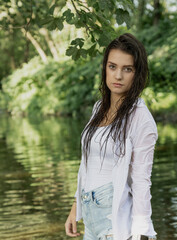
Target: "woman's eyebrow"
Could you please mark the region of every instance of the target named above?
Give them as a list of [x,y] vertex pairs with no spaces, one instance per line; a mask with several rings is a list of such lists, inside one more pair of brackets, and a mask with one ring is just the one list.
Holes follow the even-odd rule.
[[114,65],[118,65],[117,64],[110,61],[107,62]]
[[[132,65],[125,65],[122,67],[135,67]],[[118,65],[117,64],[110,61],[107,62],[114,65]]]
[[132,65],[124,65],[124,67],[135,67]]

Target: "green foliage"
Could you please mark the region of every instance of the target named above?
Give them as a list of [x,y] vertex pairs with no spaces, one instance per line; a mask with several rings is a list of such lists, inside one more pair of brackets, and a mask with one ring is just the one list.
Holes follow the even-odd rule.
[[39,23],[42,25],[46,25],[47,29],[51,31],[53,30],[57,30],[56,29],[61,31],[63,28],[64,27],[62,18],[60,17],[52,17],[50,16],[44,19]]
[[42,63],[37,56],[27,64],[24,64],[22,68],[16,71],[7,78],[3,80],[3,90],[0,99],[1,107],[6,109],[13,114],[45,115],[52,114],[69,114],[76,115],[80,113],[83,114],[83,113],[89,104],[94,103],[96,97],[95,88],[98,89],[99,76],[100,72],[100,58],[98,57],[91,60],[79,60],[77,66],[75,65],[73,61],[60,63],[51,60],[46,64]]
[[[50,34],[55,34],[54,31],[60,31],[61,33],[58,45],[66,45],[67,50],[65,52],[67,56],[71,56],[73,60],[78,60],[80,57],[85,58],[89,56],[95,57],[98,53],[103,52],[104,48],[111,40],[117,36],[115,28],[115,24],[126,24],[130,28],[130,20],[129,13],[132,14],[134,6],[131,0],[100,0],[92,1],[88,0],[84,1],[70,0],[69,1],[63,0],[40,0],[36,1],[30,0],[29,1],[23,0],[5,0],[7,1],[0,0],[0,30],[1,28],[0,38],[1,42],[6,46],[1,46],[0,52],[2,61],[0,67],[0,80],[5,76],[11,73],[11,71],[21,66],[23,62],[27,62],[36,55],[40,55],[44,62],[48,56],[52,56],[55,60],[58,59],[56,51],[51,53],[52,47],[57,43],[49,44],[54,40],[50,38]],[[81,30],[78,37],[84,39],[78,43],[77,29]],[[44,28],[48,32],[48,36],[40,33]],[[30,39],[27,35],[27,31],[32,36]],[[65,28],[69,28],[66,35]],[[73,34],[74,30],[77,33]],[[70,41],[72,43],[68,46]]]
[[63,13],[63,18],[68,24],[72,24],[72,20],[74,16],[74,14],[70,11],[72,10],[68,9]]
[[161,92],[163,91],[167,93],[172,92],[177,90],[177,73],[176,69],[177,63],[177,31],[176,33],[177,14],[175,13],[173,14],[166,14],[163,19],[159,22],[158,26],[152,26],[143,30],[138,34],[137,33],[138,38],[142,41],[146,48],[149,56],[149,60],[151,77],[151,86],[155,92]]
[[[69,24],[74,24],[76,28],[83,28],[86,30],[87,36],[82,40],[82,44],[79,44],[71,42],[71,46],[70,45],[66,52],[67,56],[72,56],[72,59],[76,60],[82,57],[86,57],[87,55],[91,55],[90,48],[83,48],[84,43],[89,41],[93,44],[97,43],[93,49],[92,47],[93,56],[99,50],[104,48],[116,35],[115,28],[112,26],[116,23],[120,24],[126,23],[129,28],[131,24],[129,12],[134,10],[134,6],[131,0],[118,0],[120,1],[109,0],[85,1],[77,1],[71,0],[72,7],[60,13],[60,17],[57,19],[55,16],[55,7],[57,10],[57,4],[52,5],[49,11],[47,16],[40,23],[46,27],[50,30],[56,29],[62,30],[65,22]],[[58,20],[59,25],[55,24]],[[78,38],[74,40],[75,42]],[[72,45],[75,45],[74,48]]]
[[121,25],[122,24],[125,22],[126,22],[128,27],[130,27],[130,18],[129,14],[127,10],[119,9],[117,9],[116,12],[116,17],[117,23]]
[[[39,28],[44,27],[51,31],[56,30],[62,31],[65,23],[71,25],[75,25],[76,28],[84,28],[87,34],[84,38],[83,43],[89,40],[93,45],[97,40],[98,44],[97,48],[98,47],[105,47],[116,35],[114,27],[113,27],[116,22],[120,25],[124,23],[130,28],[130,21],[129,12],[133,11],[134,6],[131,0],[117,0],[119,1],[111,0],[83,1],[71,0],[68,4],[66,0],[58,1],[45,0],[33,1],[23,1],[25,0],[17,1],[9,0],[7,4],[2,3],[0,10],[2,10],[9,14],[10,11],[14,12],[10,16],[10,18],[4,16],[0,22],[3,27],[8,27],[10,22],[12,27],[20,27],[20,25],[28,30],[29,28],[32,29],[38,26]],[[77,48],[73,48],[72,51],[67,51],[67,54],[76,60],[81,56],[85,56],[90,55],[89,48],[79,52]],[[92,51],[97,51],[96,48]],[[79,48],[82,49],[82,46]]]
[[[5,77],[2,83],[3,91],[1,95],[1,106],[14,114],[19,113],[34,114],[56,114],[61,113],[74,115],[84,111],[85,107],[94,101],[96,90],[98,93],[98,88],[100,65],[100,56],[110,40],[127,31],[127,27],[130,27],[133,19],[134,25],[131,31],[135,33],[140,40],[145,46],[148,51],[151,76],[150,88],[147,88],[146,93],[153,103],[159,96],[157,93],[167,92],[166,93],[176,92],[177,88],[177,73],[176,69],[177,63],[177,35],[176,31],[177,13],[168,12],[164,0],[161,1],[158,24],[154,24],[154,20],[157,10],[153,6],[153,1],[138,1],[145,4],[140,8],[135,10],[131,0],[99,0],[93,1],[89,0],[85,1],[69,0],[54,0],[24,1],[8,0],[4,1],[0,0],[0,24],[1,28],[0,35],[1,46],[0,51],[1,56],[0,73],[0,79],[12,73],[9,77]],[[32,58],[43,51],[44,58],[49,62],[44,64],[39,58]],[[23,32],[21,27],[30,33],[34,41],[27,39]],[[64,54],[73,58],[70,62],[66,56],[64,61]],[[135,21],[138,16],[141,24]],[[28,64],[22,64],[28,61],[32,59]],[[35,40],[39,46],[35,45]],[[115,27],[118,23],[119,27]]]

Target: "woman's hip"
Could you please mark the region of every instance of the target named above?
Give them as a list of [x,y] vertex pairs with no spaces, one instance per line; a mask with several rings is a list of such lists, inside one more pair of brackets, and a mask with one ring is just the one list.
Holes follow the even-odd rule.
[[82,206],[82,213],[83,219],[86,229],[87,229],[98,237],[98,239],[105,239],[105,235],[110,237],[106,239],[110,239],[111,239],[112,231],[112,209],[113,191],[113,187],[112,183],[109,183],[104,185],[89,192],[84,192],[86,191],[82,190],[81,200]]

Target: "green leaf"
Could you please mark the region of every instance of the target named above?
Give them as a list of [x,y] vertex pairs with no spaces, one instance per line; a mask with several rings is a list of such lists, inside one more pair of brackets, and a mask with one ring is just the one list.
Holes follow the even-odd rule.
[[110,25],[110,21],[105,18],[101,13],[97,13],[93,14],[97,17],[97,19],[101,24],[102,26],[106,25],[104,26],[109,26]]
[[87,56],[87,50],[85,49],[80,49],[80,55],[84,58],[88,57]]
[[89,54],[89,56],[94,56],[95,54],[96,43],[94,44],[87,50]]
[[135,5],[134,5],[132,0],[119,0],[120,3],[124,9],[131,9],[133,12],[135,9]]
[[41,25],[45,25],[51,23],[52,22],[54,18],[51,16],[50,16],[46,18],[41,20],[40,23]]
[[72,47],[70,46],[66,51],[66,55],[68,56],[72,56],[77,49],[76,47]]
[[125,22],[126,23],[128,28],[130,27],[130,16],[128,12],[128,11],[121,9],[117,9],[116,12],[116,20],[119,25],[123,24]]
[[84,39],[82,38],[77,38],[71,42],[71,45],[75,45],[80,47],[81,49],[84,44]]
[[52,22],[51,20],[50,22],[46,24],[46,28],[51,31],[57,29],[59,29],[61,31],[62,30],[64,26],[63,23],[63,19],[61,18],[52,18]]
[[56,27],[61,31],[63,28],[64,27],[62,18],[57,18],[56,20],[55,18]]
[[85,27],[85,25],[83,21],[77,17],[75,19],[74,25],[75,23],[76,28],[80,28]]
[[105,32],[103,32],[100,36],[98,40],[99,45],[102,47],[103,45],[103,47],[107,46],[110,42],[111,40],[107,33]]
[[87,12],[85,12],[85,11],[81,9],[80,11],[80,15],[79,18],[80,16],[80,21],[84,22],[85,24],[87,20]]
[[94,25],[97,20],[97,18],[94,12],[90,13],[92,12],[88,13],[90,12],[86,13],[86,18],[87,16],[86,20],[88,23],[88,20],[90,24],[90,22],[94,22]]
[[49,10],[49,15],[53,15],[56,5],[57,4],[53,4]]
[[74,15],[69,8],[68,10],[67,10],[63,13],[63,17],[64,17],[67,23],[71,24],[72,18],[73,20]]
[[52,31],[56,29],[56,25],[54,21],[50,22],[50,23],[46,25],[46,28],[51,31]]
[[70,46],[66,51],[66,55],[68,56],[72,56],[72,59],[76,61],[77,60],[80,58],[81,55],[83,58],[86,58],[87,54],[87,51],[84,49],[78,49],[75,45],[75,47]]
[[76,61],[77,60],[80,58],[80,53],[79,49],[76,48],[72,56],[72,59]]

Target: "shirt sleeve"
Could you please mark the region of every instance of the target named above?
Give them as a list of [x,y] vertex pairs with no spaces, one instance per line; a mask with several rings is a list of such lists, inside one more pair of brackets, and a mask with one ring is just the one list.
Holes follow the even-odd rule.
[[133,146],[132,158],[131,165],[131,177],[132,183],[131,187],[133,200],[132,217],[132,227],[131,231],[133,236],[139,235],[143,235],[150,236],[156,235],[151,218],[152,211],[151,204],[151,194],[150,190],[151,184],[151,175],[153,162],[154,150],[156,141],[158,137],[156,127],[153,122],[149,121],[141,125],[140,129],[137,129],[135,134],[132,140]]

